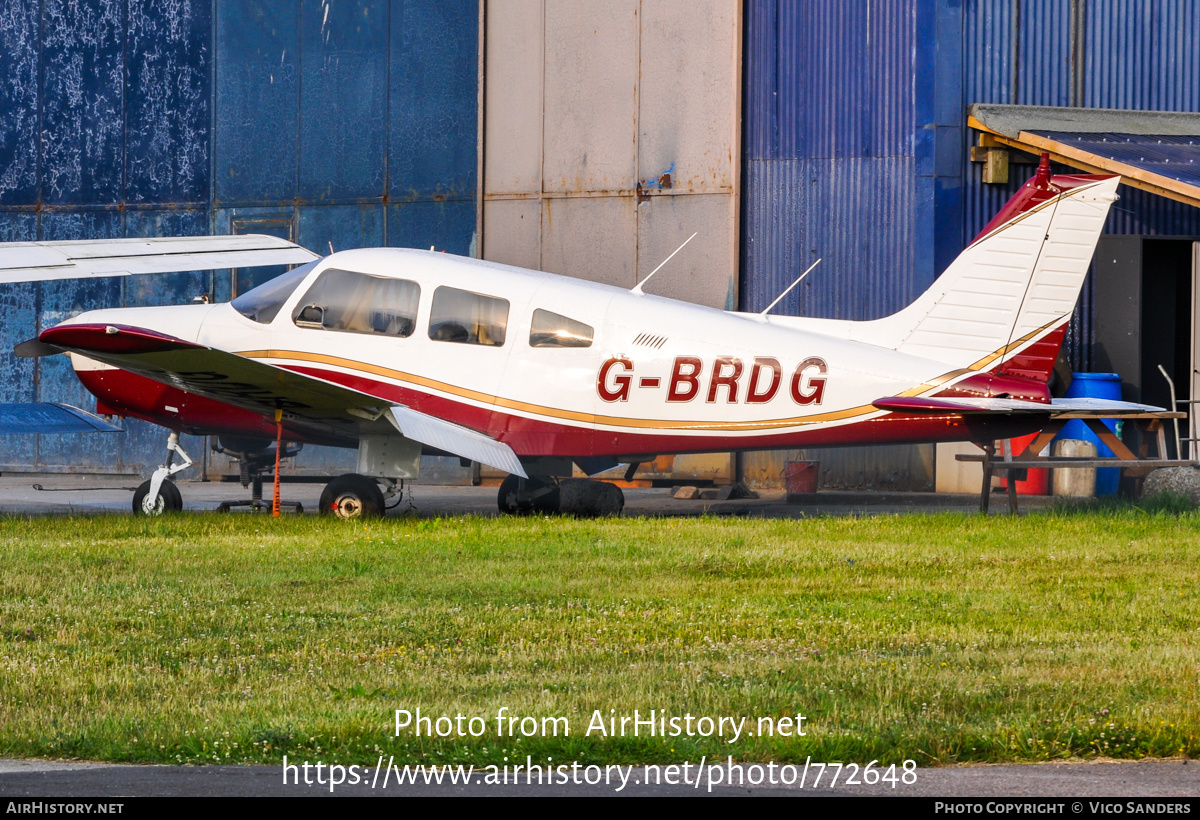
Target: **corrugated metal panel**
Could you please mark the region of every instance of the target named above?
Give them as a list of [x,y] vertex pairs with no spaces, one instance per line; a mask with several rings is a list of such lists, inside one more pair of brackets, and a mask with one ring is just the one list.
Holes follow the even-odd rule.
[[298,198],[308,202],[357,200],[370,197],[381,198],[384,186],[385,135],[388,107],[388,0],[354,0],[334,3],[327,0],[303,0],[300,17],[299,150]]
[[814,261],[822,259],[821,265],[774,310],[783,314],[850,319],[871,319],[890,314],[906,305],[915,297],[912,272],[913,233],[916,217],[912,158],[748,162],[745,181],[743,309],[751,311],[763,309]]
[[387,245],[395,247],[434,248],[458,254],[467,254],[472,250],[475,225],[475,200],[445,199],[447,200],[421,201],[389,205],[387,211],[388,224]]
[[[958,39],[957,18],[929,2],[859,3],[750,1],[746,5],[744,119],[746,150],[744,165],[741,309],[762,310],[818,257],[823,263],[774,310],[784,314],[867,320],[894,312],[909,303],[931,274],[932,254],[926,250],[918,262],[918,235],[935,236],[934,211],[941,199],[957,197],[958,79],[939,67],[938,35],[945,29]],[[932,484],[932,447],[926,460],[920,447],[745,453],[739,457],[743,478],[759,486],[780,486],[784,461],[798,457],[822,459],[822,486],[924,489]],[[952,146],[933,133],[940,124],[955,129]],[[953,148],[949,169],[942,160],[945,148]],[[957,53],[958,42],[939,56]]]
[[929,491],[934,490],[934,444],[919,445],[890,445],[871,447],[853,447],[830,449],[813,448],[804,451],[804,459],[820,461],[819,480],[820,487],[832,489],[858,490]]
[[38,195],[38,172],[39,87],[38,56],[40,49],[40,0],[10,0],[0,7],[0,53],[5,56],[0,61],[0,205],[23,204],[35,201]]
[[294,0],[216,0],[216,109],[214,147],[215,196],[218,203],[240,204],[265,203],[294,198],[297,192],[297,164],[299,140],[300,20]]
[[[749,35],[774,37],[761,46],[776,53],[774,81],[778,96],[764,97],[765,89],[747,95],[747,104],[774,104],[776,110],[768,113],[776,120],[777,147],[754,158],[811,158],[908,156],[912,154],[914,93],[916,0],[866,0],[860,3],[845,3],[838,0],[809,0],[805,2],[779,2],[774,10],[754,9],[756,21],[749,30]],[[759,41],[750,41],[746,52],[753,54],[761,47]],[[750,79],[762,79],[764,66],[760,65]],[[774,16],[773,31],[761,25]],[[760,151],[761,137],[755,136],[751,144]],[[751,1],[750,8],[762,5]]]
[[1200,137],[1190,136],[1160,136],[1102,133],[1069,133],[1038,130],[1034,133],[1081,150],[1194,186],[1200,183]]
[[[0,241],[200,234],[254,224],[267,232],[297,232],[316,249],[402,244],[469,252],[475,217],[478,0],[454,0],[431,6],[410,0],[350,0],[344,3],[280,0],[10,0],[0,10]],[[210,289],[219,300],[232,294],[230,271],[185,273],[107,282],[3,286],[0,301],[8,320],[0,331],[0,399],[61,401],[92,406],[63,356],[33,361],[11,357],[12,345],[77,312],[103,306],[180,303]],[[162,460],[163,429],[130,420],[127,433],[98,443],[77,436],[27,437],[5,444],[5,464],[41,469],[143,470]],[[306,452],[309,462],[344,468],[338,457]],[[187,439],[185,446],[199,459],[202,442]],[[387,207],[388,193],[411,204]],[[223,207],[210,203],[214,190]]]
[[[476,189],[478,110],[477,100],[479,11],[476,0],[430,3],[419,0],[392,0],[389,144],[389,197],[395,202],[432,198],[474,200]],[[474,229],[474,215],[469,218]]]
[[[1015,85],[1014,103],[1032,105],[1067,105],[1071,104],[1070,69],[1071,45],[1071,3],[1063,0],[1020,0],[1016,51],[1018,70]],[[1005,40],[1012,42],[1011,29]]]
[[[39,286],[32,283],[0,285],[0,308],[6,320],[0,324],[0,401],[11,402],[35,401],[37,397],[37,359],[17,358],[12,352],[15,345],[34,336],[37,331]],[[37,240],[37,222],[35,213],[0,213],[0,242]],[[0,441],[4,463],[12,465],[33,464],[36,459],[37,436],[18,436],[4,436]],[[5,109],[0,108],[0,117]]]
[[299,206],[296,242],[321,254],[328,253],[330,246],[336,251],[367,247],[378,247],[384,245],[385,206],[378,204],[356,204],[348,205]]
[[1200,111],[1200,74],[1195,55],[1200,39],[1200,8],[1188,0],[1110,0],[1104,3],[1088,2],[1086,32],[1086,76],[1084,80],[1084,100],[1086,106],[1131,109]]
[[702,4],[680,0],[594,4],[543,3],[539,0],[497,0],[488,7],[483,254],[488,258],[631,288],[695,231],[701,235],[647,288],[647,292],[679,295],[698,303],[727,307],[737,303],[737,185],[740,4],[731,0],[709,0]]
[[934,490],[934,445],[891,445],[867,448],[858,447],[746,452],[739,454],[739,476],[752,488],[782,488],[785,462],[799,460],[820,461],[818,484],[824,489],[913,491],[920,492]]
[[208,4],[157,0],[130,0],[128,7],[127,64],[125,103],[126,201],[133,203],[207,203],[210,197],[211,163],[209,154],[211,123],[211,9]]
[[1095,329],[1093,305],[1094,293],[1093,274],[1094,264],[1089,270],[1081,289],[1080,299],[1075,308],[1063,344],[1063,353],[1071,364],[1072,372],[1092,372],[1092,349]]
[[41,199],[48,204],[63,205],[118,202],[123,199],[124,97],[125,0],[98,0],[84,4],[58,0],[44,0],[42,19]]
[[1011,103],[1013,91],[1013,34],[1015,22],[1014,14],[1017,6],[1010,0],[968,0],[964,5],[964,47],[963,52],[964,94],[967,101],[976,102]]
[[1146,107],[1157,110],[1200,111],[1200,60],[1196,59],[1197,46],[1200,42],[1200,5],[1187,0],[1159,3],[1155,10],[1152,56],[1155,80],[1150,89],[1153,95],[1152,104]]
[[744,36],[746,44],[743,54],[743,116],[744,120],[743,155],[747,163],[758,160],[779,158],[778,111],[778,65],[779,53],[778,18],[779,3],[774,0],[746,0],[744,15]]
[[[39,283],[37,330],[50,327],[97,305],[115,306],[121,304],[121,285],[118,278],[88,280],[61,280]],[[64,467],[75,465],[97,470],[114,461],[114,440],[83,434],[65,435],[38,435],[37,466]],[[122,213],[112,210],[99,211],[53,212],[43,215],[42,238],[48,240],[69,240],[87,238],[115,238],[123,235]],[[87,409],[94,408],[95,400],[75,377],[67,356],[58,355],[37,359],[38,401],[60,402]]]
[[1120,200],[1111,207],[1104,233],[1173,236],[1200,236],[1200,209],[1137,189],[1122,185],[1118,190]]

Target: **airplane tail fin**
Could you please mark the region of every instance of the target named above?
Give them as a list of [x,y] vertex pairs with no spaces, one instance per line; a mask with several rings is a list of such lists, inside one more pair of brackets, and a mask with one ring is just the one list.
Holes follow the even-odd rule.
[[924,294],[902,311],[867,324],[864,341],[968,369],[1006,374],[1045,383],[1049,379],[1070,318],[1120,179],[1114,176],[1050,176],[1048,159],[1044,156],[1036,176],[1025,184],[979,235]]

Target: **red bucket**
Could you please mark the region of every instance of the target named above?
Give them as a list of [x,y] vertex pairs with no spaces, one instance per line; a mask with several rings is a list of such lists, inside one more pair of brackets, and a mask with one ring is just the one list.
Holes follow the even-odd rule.
[[789,461],[784,463],[784,477],[786,490],[788,495],[812,494],[817,492],[820,461]]

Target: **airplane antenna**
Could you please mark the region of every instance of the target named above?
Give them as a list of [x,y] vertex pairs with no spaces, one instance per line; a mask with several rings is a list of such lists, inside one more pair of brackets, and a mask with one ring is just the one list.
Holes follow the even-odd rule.
[[630,292],[638,294],[643,294],[642,287],[648,281],[681,250],[699,233],[695,232],[686,240],[671,254],[665,259],[646,277],[638,283]]
[[333,245],[331,240],[328,240],[328,244],[330,251],[331,255],[335,253]]
[[774,307],[804,279],[823,259],[819,258],[806,270],[784,291],[765,309],[759,315],[766,316],[773,307]]

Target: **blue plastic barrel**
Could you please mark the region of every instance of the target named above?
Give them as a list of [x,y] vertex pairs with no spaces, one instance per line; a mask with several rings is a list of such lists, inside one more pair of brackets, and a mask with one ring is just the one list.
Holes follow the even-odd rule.
[[[1121,376],[1113,373],[1073,373],[1071,384],[1066,393],[1067,398],[1095,398],[1121,401]],[[1082,420],[1069,420],[1055,439],[1068,439],[1090,441],[1096,445],[1098,457],[1111,457],[1115,454],[1092,432]],[[1117,493],[1121,469],[1107,468],[1096,471],[1096,496],[1114,495]],[[1116,420],[1104,420],[1105,425],[1115,432]]]

